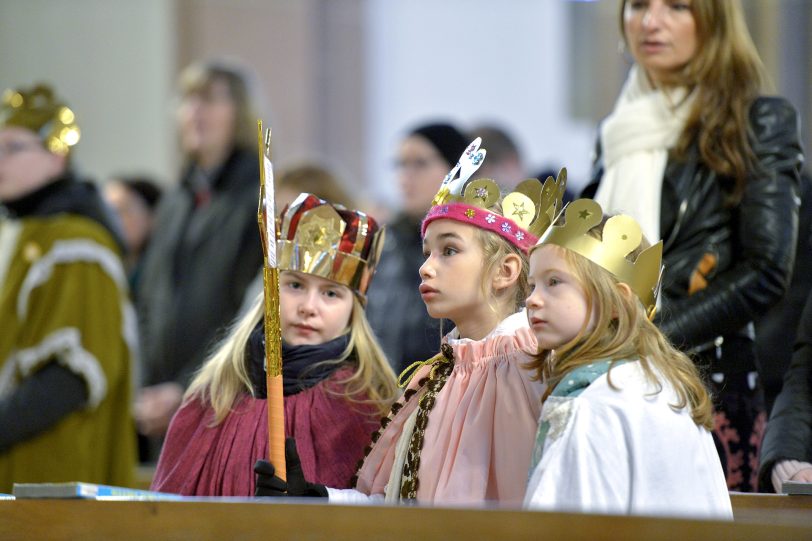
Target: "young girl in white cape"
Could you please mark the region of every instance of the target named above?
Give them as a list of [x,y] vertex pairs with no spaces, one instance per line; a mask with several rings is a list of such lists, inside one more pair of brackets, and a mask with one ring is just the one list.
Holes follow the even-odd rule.
[[528,318],[542,352],[532,365],[549,386],[542,411],[525,505],[534,509],[626,514],[682,515],[699,517],[732,518],[731,505],[720,461],[711,437],[712,407],[710,398],[691,359],[674,348],[648,318],[654,312],[661,267],[662,243],[650,247],[636,222],[628,216],[616,216],[603,221],[599,204],[582,198],[567,207],[564,223],[551,226],[531,252],[529,281],[532,292],[527,301]]

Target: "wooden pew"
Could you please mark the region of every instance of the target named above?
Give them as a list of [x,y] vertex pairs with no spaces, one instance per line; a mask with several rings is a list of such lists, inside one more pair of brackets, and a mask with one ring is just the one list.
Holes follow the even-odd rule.
[[[805,522],[776,524],[760,522],[753,516],[734,522],[638,517],[583,515],[504,510],[322,505],[298,501],[283,502],[236,499],[220,499],[174,502],[65,500],[32,500],[0,501],[0,537],[4,539],[35,540],[60,539],[106,540],[155,539],[179,540],[184,539],[271,539],[289,541],[300,539],[342,541],[384,540],[447,541],[451,539],[468,539],[591,541],[611,540],[636,541],[651,540],[682,541],[692,539],[758,541],[772,539],[809,541],[812,537],[812,518],[807,509],[793,509],[807,517]],[[737,503],[746,507],[760,501],[778,504],[778,500],[737,498]]]
[[734,520],[741,522],[757,522],[767,524],[812,524],[812,496],[795,495],[791,496],[784,494],[743,493],[731,492],[731,501],[734,513]]

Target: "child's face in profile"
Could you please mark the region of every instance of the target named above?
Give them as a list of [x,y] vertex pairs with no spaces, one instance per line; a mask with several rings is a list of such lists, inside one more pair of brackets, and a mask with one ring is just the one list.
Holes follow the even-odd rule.
[[425,260],[419,271],[421,279],[420,292],[430,317],[451,319],[458,327],[464,326],[464,322],[481,320],[483,310],[490,310],[482,290],[483,251],[476,236],[477,232],[475,227],[446,219],[439,219],[428,224],[423,242],[423,249]]
[[317,345],[334,339],[345,332],[349,324],[353,306],[353,294],[349,288],[335,282],[314,275],[292,271],[283,271],[280,275],[280,302],[282,338],[290,345]]
[[595,312],[588,313],[586,294],[581,284],[571,270],[569,264],[563,256],[563,249],[553,245],[544,245],[532,252],[529,259],[529,270],[528,281],[531,293],[526,302],[529,323],[536,337],[541,350],[553,350],[571,341],[580,331],[584,323],[588,321],[588,330],[594,327]]

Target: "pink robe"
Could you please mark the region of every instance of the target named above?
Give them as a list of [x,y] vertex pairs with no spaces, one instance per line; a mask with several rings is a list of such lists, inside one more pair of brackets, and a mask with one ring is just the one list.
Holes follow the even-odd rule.
[[[417,500],[422,503],[459,504],[481,504],[486,501],[520,505],[524,497],[544,387],[539,382],[531,381],[532,373],[522,366],[531,360],[537,348],[535,337],[527,325],[526,315],[522,312],[507,318],[482,341],[448,339],[454,350],[455,365],[450,376],[437,396],[436,403],[429,415],[419,466]],[[380,436],[359,472],[357,490],[368,495],[384,494],[396,458],[396,446],[407,420],[417,407],[422,391],[404,404]],[[420,379],[428,375],[429,367],[422,367],[412,379],[409,388],[416,388]]]
[[[214,414],[211,408],[195,400],[185,404],[173,417],[159,460],[151,489],[157,491],[202,496],[253,496],[255,487],[254,462],[268,457],[268,432],[266,400],[253,398],[246,393],[238,399],[229,415],[217,426],[209,427]],[[326,380],[297,394],[285,397],[285,434],[295,438],[305,477],[309,481],[339,488],[347,487],[379,421],[377,409],[369,405],[349,402],[342,396],[329,393],[328,389],[339,394],[343,388],[335,383],[351,375],[351,369],[341,369]]]

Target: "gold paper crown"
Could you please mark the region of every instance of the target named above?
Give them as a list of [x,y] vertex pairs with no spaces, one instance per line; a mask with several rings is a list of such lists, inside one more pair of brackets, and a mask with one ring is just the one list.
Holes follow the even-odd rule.
[[592,228],[599,225],[604,217],[600,204],[590,199],[579,199],[569,204],[564,211],[564,225],[553,224],[542,236],[534,248],[547,244],[552,244],[568,249],[590,260],[611,273],[620,281],[628,284],[642,302],[649,317],[653,316],[659,291],[663,243],[660,241],[641,252],[634,262],[626,257],[640,247],[643,240],[642,230],[639,225],[632,217],[625,215],[610,216],[603,227],[602,241],[588,234]]
[[483,178],[468,181],[484,161],[487,151],[480,148],[482,138],[476,138],[466,149],[455,166],[445,177],[432,203],[433,207],[451,203],[461,203],[490,210],[501,204],[501,215],[513,221],[520,227],[536,237],[540,236],[550,225],[561,208],[566,186],[567,174],[566,168],[562,168],[555,179],[550,175],[543,183],[538,179],[530,178],[522,181],[514,191],[502,197],[499,187],[493,179]]
[[32,90],[16,89],[8,89],[4,92],[0,112],[0,126],[16,126],[28,129],[38,134],[43,143],[48,150],[56,154],[67,155],[72,147],[80,140],[80,131],[75,121],[75,116],[72,110],[55,98],[53,90],[48,85],[37,85]]
[[278,270],[292,270],[322,277],[337,282],[350,288],[365,302],[365,295],[381,254],[385,232],[372,217],[362,212],[349,209],[337,204],[333,205],[311,194],[302,193],[282,212],[277,245]]

